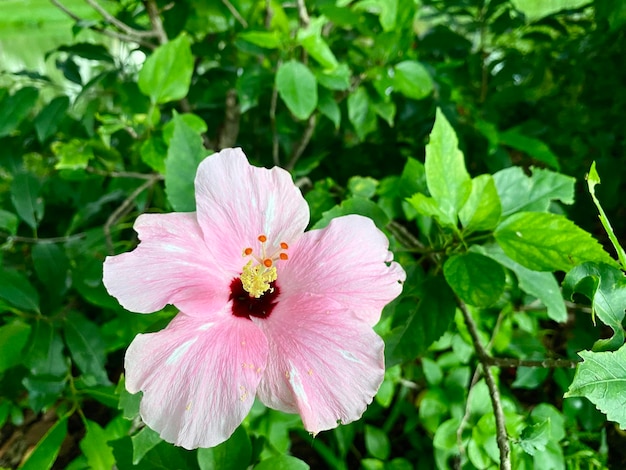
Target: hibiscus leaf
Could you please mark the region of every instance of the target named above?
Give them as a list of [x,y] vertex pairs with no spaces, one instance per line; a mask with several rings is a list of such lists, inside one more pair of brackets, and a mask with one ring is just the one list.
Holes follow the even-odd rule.
[[67,419],[65,416],[52,426],[38,443],[30,455],[28,459],[20,468],[23,470],[46,470],[51,468],[54,463],[59,452],[63,441],[67,433]]
[[181,115],[175,114],[173,121],[174,129],[170,140],[165,163],[166,170],[165,179],[165,191],[170,203],[175,210],[181,212],[190,212],[195,210],[195,191],[194,182],[198,165],[210,152],[204,148],[201,136],[189,126]]
[[379,229],[383,229],[389,221],[389,219],[382,209],[375,203],[368,199],[361,197],[352,197],[345,200],[339,205],[323,213],[322,218],[311,228],[318,229],[326,227],[332,219],[349,214],[356,214],[371,218]]
[[281,65],[276,74],[276,84],[277,90],[281,98],[295,117],[302,120],[308,118],[317,106],[318,97],[317,94],[317,80],[311,71],[303,63],[292,60]]
[[212,448],[202,448],[198,450],[198,463],[201,470],[211,470],[215,469],[224,470],[237,470],[249,467],[252,456],[252,445],[249,437],[244,428],[239,426],[228,440],[217,446]]
[[80,370],[85,374],[94,377],[100,384],[110,385],[104,366],[106,358],[105,353],[105,346],[100,331],[96,325],[81,315],[76,313],[70,313],[64,325],[64,332],[66,343],[71,354],[73,360]]
[[131,438],[133,445],[133,465],[137,465],[143,458],[146,454],[162,441],[162,440],[157,432],[146,426],[134,435]]
[[494,180],[491,175],[485,174],[472,179],[472,187],[471,192],[467,200],[459,212],[459,217],[463,225],[466,232],[475,231],[482,231],[493,230],[497,225],[501,216],[501,205],[499,196],[497,192]]
[[499,299],[505,287],[505,272],[501,265],[494,260],[481,254],[472,252],[464,254],[451,256],[444,264],[444,275],[449,284],[458,296],[468,304],[481,307],[488,307]]
[[80,443],[80,447],[86,457],[90,470],[108,470],[115,466],[115,460],[112,449],[107,443],[109,438],[107,434],[98,423],[85,419],[84,422],[86,430],[85,436]]
[[17,320],[0,327],[0,343],[2,346],[2,354],[0,354],[0,373],[11,367],[17,365],[23,359],[21,353],[28,340],[31,329],[30,325]]
[[253,468],[256,470],[307,470],[310,468],[308,464],[295,457],[286,455],[282,455],[263,460]]
[[626,387],[626,344],[615,351],[600,352],[582,351],[578,353],[583,360],[577,367],[573,381],[564,397],[586,397],[601,411],[606,414],[608,419],[617,422],[622,429],[626,429],[626,407],[624,407],[624,395],[623,391]]
[[398,63],[394,67],[393,83],[395,90],[407,97],[418,100],[422,99],[429,95],[433,90],[433,82],[431,76],[422,64],[414,60],[409,60]]
[[537,212],[522,212],[512,215],[498,226],[494,234],[497,242],[506,254],[513,260],[530,269],[538,271],[568,271],[577,265],[587,261],[603,262],[612,265],[617,265],[614,261],[596,240],[587,232],[577,226],[565,217],[557,214]]

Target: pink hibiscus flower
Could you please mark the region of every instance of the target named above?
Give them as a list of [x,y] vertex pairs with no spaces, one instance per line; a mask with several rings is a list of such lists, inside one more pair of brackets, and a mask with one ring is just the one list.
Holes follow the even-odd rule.
[[251,166],[240,149],[227,149],[205,159],[198,168],[195,184],[197,213],[142,214],[133,225],[141,241],[134,251],[105,259],[103,284],[125,309],[143,313],[156,311],[171,303],[181,311],[163,331],[136,336],[125,356],[126,386],[131,393],[143,391],[140,412],[144,422],[165,440],[188,449],[216,446],[228,438],[248,414],[255,397],[270,408],[301,415],[305,428],[313,434],[359,419],[377,391],[384,377],[383,341],[373,330],[385,305],[400,294],[405,273],[388,250],[388,241],[369,219],[355,214],[336,218],[324,229],[304,232],[309,220],[309,207],[287,171],[279,168],[267,169]]

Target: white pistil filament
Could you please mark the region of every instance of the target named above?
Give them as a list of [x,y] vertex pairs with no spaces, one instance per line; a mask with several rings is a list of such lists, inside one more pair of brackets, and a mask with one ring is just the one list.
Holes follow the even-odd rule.
[[284,242],[279,243],[279,248],[272,253],[267,253],[267,237],[261,234],[257,238],[261,245],[261,253],[258,257],[250,246],[243,250],[242,256],[251,258],[243,268],[240,278],[243,287],[250,297],[259,298],[267,292],[272,292],[271,283],[277,280],[277,271],[274,265],[276,261],[289,259],[287,253],[285,252],[288,248],[288,244]]

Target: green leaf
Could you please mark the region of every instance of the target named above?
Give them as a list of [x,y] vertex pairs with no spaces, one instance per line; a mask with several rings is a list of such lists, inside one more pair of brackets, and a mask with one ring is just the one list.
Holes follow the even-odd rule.
[[500,143],[526,153],[531,157],[544,163],[557,170],[561,169],[557,157],[546,144],[538,139],[523,135],[520,128],[513,128],[499,134],[498,138]]
[[390,442],[386,432],[380,429],[370,425],[365,425],[365,445],[367,450],[370,455],[381,460],[388,460],[391,450]]
[[20,309],[37,312],[39,311],[39,296],[37,291],[23,274],[17,271],[4,269],[0,266],[0,298]]
[[443,270],[445,278],[457,295],[468,304],[480,307],[489,307],[498,300],[504,291],[505,283],[505,273],[501,265],[492,259],[477,253],[470,252],[462,255],[454,255],[446,260]]
[[449,214],[443,212],[436,200],[421,193],[417,193],[406,200],[419,214],[437,219],[441,226],[456,227],[456,218],[452,218]]
[[276,85],[279,95],[293,115],[297,118],[302,120],[308,118],[315,109],[318,101],[317,90],[317,82],[315,77],[304,63],[291,60],[282,64],[279,68],[276,75]]
[[520,212],[511,216],[499,225],[494,234],[496,240],[506,254],[513,260],[530,269],[538,271],[562,271],[567,272],[575,266],[590,261],[615,265],[615,261],[605,252],[600,244],[588,233],[563,216],[549,213],[527,212]]
[[248,468],[250,464],[252,456],[252,445],[249,437],[244,428],[239,426],[228,440],[213,448],[204,448],[198,450],[198,462],[201,470],[236,470]]
[[132,394],[126,390],[124,376],[122,376],[116,388],[116,392],[119,396],[118,409],[122,410],[123,417],[127,419],[132,420],[139,416],[139,412],[142,393],[140,392]]
[[358,214],[372,219],[378,228],[382,229],[388,224],[389,219],[379,206],[370,200],[359,197],[352,197],[345,200],[339,205],[323,213],[322,218],[311,228],[318,229],[326,227],[330,222],[334,218],[350,214]]
[[60,170],[70,170],[85,169],[88,165],[89,161],[93,159],[94,157],[93,147],[90,141],[77,139],[73,139],[68,142],[63,142],[57,141],[52,144],[51,149],[59,161],[55,164],[55,169]]
[[30,325],[24,323],[19,320],[15,320],[0,327],[0,345],[2,345],[2,354],[0,354],[0,373],[22,362],[23,358],[22,352],[28,340],[31,329]]
[[283,455],[279,456],[273,457],[262,461],[254,467],[254,470],[307,470],[310,468],[308,464],[295,457],[287,455]]
[[63,355],[64,344],[62,339],[58,332],[46,321],[36,321],[29,343],[29,347],[25,354],[24,365],[30,369],[31,374],[35,376],[62,377],[67,373],[68,366],[64,353]]
[[106,385],[110,384],[105,368],[106,357],[105,352],[105,345],[98,327],[82,315],[75,313],[70,313],[64,325],[64,334],[67,345],[73,360],[78,367],[84,374],[92,376],[100,383]]
[[399,63],[394,66],[393,85],[394,89],[409,98],[420,100],[431,94],[433,90],[433,82],[431,76],[422,64],[413,60],[408,60]]
[[238,38],[260,47],[268,49],[274,49],[278,48],[281,44],[281,37],[276,29],[272,31],[245,31],[238,34]]
[[68,289],[68,276],[69,262],[65,253],[58,245],[51,243],[39,243],[34,246],[32,250],[32,255],[35,271],[37,275],[51,295],[59,297],[63,295]]
[[374,14],[379,15],[379,20],[384,32],[389,32],[394,30],[396,26],[396,20],[398,12],[398,0],[361,0],[353,6],[355,11],[366,11]]
[[485,174],[472,179],[472,187],[471,192],[467,200],[459,212],[459,218],[466,232],[493,230],[497,225],[501,216],[501,205],[494,180],[491,175]]
[[20,468],[20,470],[47,470],[51,468],[55,461],[59,452],[64,439],[67,433],[67,417],[63,417],[52,426],[34,448],[28,459]]
[[165,174],[166,170],[165,163],[168,151],[168,147],[162,139],[158,137],[152,136],[143,142],[140,149],[141,160],[154,170],[161,174]]
[[348,180],[348,190],[352,196],[357,197],[361,197],[367,199],[371,199],[375,195],[379,182],[375,179],[370,177],[366,177],[354,176]]
[[153,103],[159,104],[182,99],[188,94],[193,71],[194,61],[191,50],[191,42],[188,36],[182,34],[175,39],[160,46],[147,58],[139,74],[138,85],[142,93],[150,97]]
[[593,0],[511,0],[514,7],[525,15],[528,22],[533,22],[545,17],[563,10],[579,8],[590,3]]
[[162,440],[157,432],[146,426],[137,433],[131,437],[133,445],[133,464],[136,465],[141,461],[146,454],[162,441]]
[[367,135],[375,130],[377,126],[376,115],[367,92],[363,86],[359,86],[355,91],[348,96],[347,103],[349,120],[353,125],[359,140],[363,141]]
[[86,431],[85,437],[80,442],[80,447],[86,457],[90,470],[109,470],[115,467],[115,459],[112,448],[108,445],[109,435],[102,429],[98,423],[86,419],[84,420]]
[[316,70],[315,73],[318,83],[322,86],[330,90],[346,91],[350,86],[350,81],[351,71],[347,64],[342,63],[333,69]]
[[537,298],[546,306],[548,316],[553,320],[557,322],[562,323],[567,320],[567,312],[561,291],[558,283],[553,274],[549,272],[542,272],[530,270],[509,258],[497,244],[490,244],[482,247],[481,252],[497,261],[502,265],[514,272],[518,280],[519,286],[523,291]]
[[455,221],[460,210],[466,202],[471,192],[471,180],[465,166],[464,156],[458,148],[458,141],[454,130],[447,120],[442,111],[438,108],[436,114],[435,124],[430,135],[430,140],[426,147],[425,170],[428,188],[433,198],[437,203],[442,213],[446,215],[446,219]]
[[4,231],[12,235],[16,235],[19,221],[18,217],[14,214],[5,210],[0,209],[0,231]]
[[591,166],[587,179],[588,189],[599,212],[601,222],[607,234],[617,253],[621,265],[623,269],[626,269],[626,253],[620,244],[606,215],[600,203],[595,194],[595,185],[602,183],[596,169],[596,162],[594,161]]
[[325,89],[321,89],[319,94],[318,105],[317,105],[319,110],[324,116],[328,117],[335,126],[335,130],[339,128],[341,121],[341,112],[340,108],[338,104],[335,100],[332,93]]
[[55,133],[60,123],[68,110],[70,102],[69,97],[65,96],[59,96],[50,101],[46,107],[38,114],[34,121],[35,128],[39,142],[42,143]]
[[626,429],[626,407],[624,407],[624,391],[626,387],[626,345],[622,345],[616,352],[600,352],[582,351],[577,354],[584,360],[577,367],[573,381],[564,397],[586,397],[595,405],[597,409],[606,414],[608,419],[617,422],[621,429]]
[[390,127],[394,127],[394,120],[396,112],[396,106],[394,102],[390,101],[372,101],[372,106],[377,115],[384,119]]
[[174,115],[174,131],[170,141],[165,164],[166,169],[165,182],[165,190],[168,200],[176,212],[190,212],[195,210],[195,191],[194,182],[198,165],[210,152],[204,148],[201,136],[192,129],[179,115]]
[[0,103],[0,138],[8,135],[12,133],[27,116],[36,103],[39,95],[38,89],[31,87],[23,87],[12,95],[4,98]]
[[502,216],[505,217],[514,213],[523,211],[536,212],[547,212],[551,201],[558,200],[566,204],[574,204],[574,193],[575,179],[569,176],[538,168],[532,168],[532,176],[527,176],[521,167],[510,167],[495,173],[493,177],[502,205]]
[[311,18],[309,24],[305,27],[299,29],[296,38],[299,44],[325,69],[335,69],[338,65],[338,61],[330,48],[322,36],[322,28],[328,23],[328,19],[323,16],[315,18]]
[[39,222],[43,217],[44,211],[44,202],[40,197],[41,183],[35,176],[29,173],[18,173],[15,176],[11,185],[11,200],[19,216],[23,220],[34,230],[38,226]]
[[592,301],[592,311],[603,323],[612,328],[614,333],[611,338],[599,340],[594,344],[594,350],[614,349],[624,344],[625,334],[622,324],[625,315],[626,301],[626,278],[621,270],[604,264],[585,263],[574,268],[568,273],[563,281],[563,293],[566,298],[573,299],[573,294],[577,292],[582,294]]
[[395,357],[400,357],[405,361],[409,361],[418,356],[428,348],[432,343],[440,338],[448,328],[454,317],[456,309],[454,295],[449,286],[442,276],[427,278],[420,286],[420,298],[416,308],[411,305],[411,310],[405,323],[391,331],[390,337],[384,341],[387,345],[386,354]]

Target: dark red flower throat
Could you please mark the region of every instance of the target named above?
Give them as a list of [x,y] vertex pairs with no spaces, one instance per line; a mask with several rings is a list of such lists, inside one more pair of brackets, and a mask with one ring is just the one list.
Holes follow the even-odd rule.
[[253,297],[244,289],[240,278],[234,278],[230,285],[231,293],[228,300],[232,300],[232,312],[234,316],[251,319],[249,317],[264,318],[268,318],[277,303],[276,301],[280,291],[275,282],[270,283],[271,289],[266,292],[258,298]]

